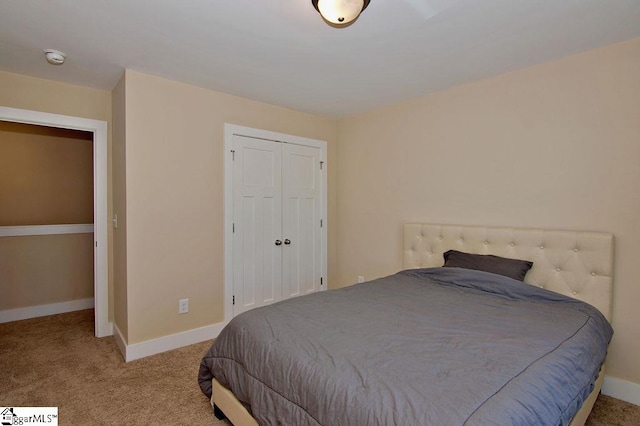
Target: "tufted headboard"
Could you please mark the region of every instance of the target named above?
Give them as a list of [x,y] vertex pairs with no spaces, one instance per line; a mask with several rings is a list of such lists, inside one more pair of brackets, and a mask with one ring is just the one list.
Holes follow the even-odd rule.
[[613,235],[608,233],[470,226],[426,224],[405,224],[404,229],[404,269],[434,267],[443,266],[443,253],[450,249],[479,254],[490,254],[504,257],[534,261],[533,266],[525,278],[525,282],[584,301],[598,308],[609,321],[611,320],[613,280],[613,258],[614,244]]

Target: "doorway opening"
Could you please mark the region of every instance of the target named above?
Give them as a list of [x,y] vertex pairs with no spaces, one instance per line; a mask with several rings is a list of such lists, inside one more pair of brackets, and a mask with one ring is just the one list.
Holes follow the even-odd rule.
[[108,250],[107,227],[107,123],[103,121],[6,107],[0,107],[0,121],[28,124],[63,129],[76,130],[88,132],[92,135],[93,143],[93,244],[94,271],[93,275],[94,287],[95,331],[96,337],[103,337],[113,334],[113,327],[108,318]]

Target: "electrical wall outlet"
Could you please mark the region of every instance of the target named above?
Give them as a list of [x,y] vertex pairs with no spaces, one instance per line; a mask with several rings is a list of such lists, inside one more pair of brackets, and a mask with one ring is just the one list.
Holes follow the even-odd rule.
[[179,309],[178,313],[181,314],[183,314],[188,313],[189,309],[189,304],[188,306],[189,300],[190,299],[183,299],[179,300]]
[[364,276],[358,276],[357,278],[357,282],[359,283],[363,283],[365,280]]

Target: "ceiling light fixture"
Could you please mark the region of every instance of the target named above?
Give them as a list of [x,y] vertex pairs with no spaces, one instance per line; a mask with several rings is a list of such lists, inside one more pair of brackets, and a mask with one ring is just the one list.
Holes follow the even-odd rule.
[[64,62],[66,58],[66,54],[57,50],[49,49],[44,50],[44,51],[47,62],[53,65],[62,65]]
[[370,0],[312,0],[313,5],[327,23],[334,27],[346,27],[353,23],[364,9],[369,5]]

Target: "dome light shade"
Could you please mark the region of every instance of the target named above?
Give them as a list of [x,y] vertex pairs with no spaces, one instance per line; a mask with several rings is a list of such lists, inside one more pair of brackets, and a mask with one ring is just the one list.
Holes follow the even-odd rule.
[[335,27],[342,27],[347,26],[357,19],[360,14],[368,5],[371,0],[312,0],[312,4],[328,24]]

